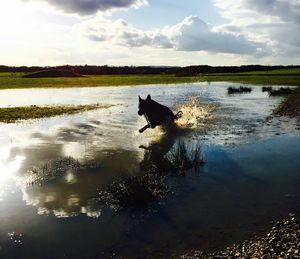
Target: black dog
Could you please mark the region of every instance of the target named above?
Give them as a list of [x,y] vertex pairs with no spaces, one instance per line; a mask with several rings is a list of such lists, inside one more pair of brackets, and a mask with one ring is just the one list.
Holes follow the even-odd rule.
[[148,124],[138,131],[141,133],[147,129],[148,128],[154,128],[159,125],[168,125],[173,124],[175,119],[176,120],[178,119],[182,116],[182,112],[180,110],[175,116],[174,114],[168,107],[160,104],[153,100],[152,100],[150,95],[149,94],[145,100],[143,100],[139,95],[139,108],[138,115],[142,116],[143,115],[144,115],[146,119]]

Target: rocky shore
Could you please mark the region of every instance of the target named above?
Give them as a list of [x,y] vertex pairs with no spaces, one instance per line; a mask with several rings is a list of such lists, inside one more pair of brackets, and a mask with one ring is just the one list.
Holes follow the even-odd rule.
[[263,237],[257,237],[251,240],[247,240],[240,244],[235,244],[229,247],[222,251],[218,252],[207,253],[200,251],[192,251],[180,257],[182,259],[190,259],[205,258],[209,259],[234,258],[257,259],[262,258],[268,259],[273,258],[283,258],[281,259],[290,258],[300,258],[300,227],[299,220],[291,213],[288,218],[282,221],[275,222],[271,230]]

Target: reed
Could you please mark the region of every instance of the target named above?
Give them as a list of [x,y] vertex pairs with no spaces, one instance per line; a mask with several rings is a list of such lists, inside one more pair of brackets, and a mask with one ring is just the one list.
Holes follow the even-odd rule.
[[227,90],[228,94],[244,93],[249,93],[253,90],[252,89],[251,87],[245,87],[241,86],[237,88],[233,87],[228,87]]
[[186,173],[189,169],[193,169],[198,170],[200,165],[204,164],[204,161],[200,145],[198,144],[193,148],[189,148],[189,146],[185,143],[181,141],[180,141],[173,151],[172,149],[166,157],[166,158],[169,162],[171,166],[171,169],[177,174],[181,175],[185,175]]

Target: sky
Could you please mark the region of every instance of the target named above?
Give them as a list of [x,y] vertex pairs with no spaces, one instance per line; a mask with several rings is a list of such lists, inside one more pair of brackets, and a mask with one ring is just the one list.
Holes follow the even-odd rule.
[[117,0],[2,0],[0,8],[0,64],[14,66],[31,65],[50,66],[69,64],[74,65],[84,65],[139,66],[143,65],[164,66],[219,65],[243,65],[252,64],[275,65],[300,65],[300,0]]

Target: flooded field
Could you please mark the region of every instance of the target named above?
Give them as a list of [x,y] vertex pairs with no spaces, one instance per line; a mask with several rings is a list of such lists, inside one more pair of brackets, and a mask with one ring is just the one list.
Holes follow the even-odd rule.
[[[228,95],[227,87],[240,85],[228,83],[193,84],[150,86],[95,88],[11,90],[0,91],[0,107],[31,105],[67,104],[107,104],[113,107],[76,114],[10,124],[0,123],[0,258],[7,258],[144,258],[175,257],[192,249],[209,251],[221,249],[230,244],[252,237],[253,233],[262,233],[270,226],[270,222],[300,211],[300,134],[295,121],[287,118],[268,118],[272,111],[280,102],[282,97],[269,97],[267,92],[262,92],[262,86],[251,86],[252,92]],[[177,121],[177,130],[168,133],[163,129],[146,130],[142,135],[137,131],[147,123],[143,117],[138,116],[138,95],[144,98],[150,93],[153,99],[169,107],[175,112],[181,110],[184,116]],[[204,162],[195,167],[178,170],[169,163],[176,150],[183,144],[191,157],[195,149],[200,150]]]

